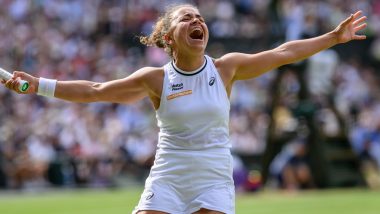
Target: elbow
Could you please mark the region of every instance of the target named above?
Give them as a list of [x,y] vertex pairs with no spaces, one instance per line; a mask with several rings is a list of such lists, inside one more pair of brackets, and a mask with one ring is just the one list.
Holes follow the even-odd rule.
[[85,81],[73,81],[75,82],[67,81],[68,82],[63,81],[59,83],[60,87],[56,89],[55,93],[55,97],[61,99],[72,102],[81,103],[87,103],[96,102],[101,100],[101,92],[102,84]]
[[85,103],[98,102],[103,100],[101,94],[102,94],[102,90],[103,86],[102,83],[92,83],[91,86],[88,91],[86,96],[84,100]]
[[86,86],[88,87],[83,88],[79,91],[76,92],[77,96],[73,97],[69,100],[71,101],[79,103],[88,103],[97,102],[101,101],[101,95],[100,97],[101,89],[101,84],[97,83],[93,83],[88,85]]

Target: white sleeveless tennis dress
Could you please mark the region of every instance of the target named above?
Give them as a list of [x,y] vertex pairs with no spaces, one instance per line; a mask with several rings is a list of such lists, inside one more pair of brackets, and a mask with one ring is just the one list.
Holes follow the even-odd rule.
[[143,210],[153,210],[176,214],[189,214],[197,211],[202,208],[218,211],[229,214],[235,213],[234,183],[232,177],[232,158],[230,153],[229,128],[229,116],[230,104],[224,85],[212,60],[209,56],[205,56],[205,60],[202,67],[192,72],[185,72],[177,68],[172,61],[164,66],[164,79],[160,105],[156,113],[159,129],[160,127],[159,138],[155,160],[145,184],[145,188],[138,205],[133,213]]

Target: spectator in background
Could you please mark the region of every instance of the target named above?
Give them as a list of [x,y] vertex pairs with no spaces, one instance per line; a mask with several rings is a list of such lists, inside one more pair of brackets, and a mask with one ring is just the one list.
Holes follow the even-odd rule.
[[350,141],[352,144],[353,149],[359,158],[361,163],[361,169],[363,173],[366,180],[368,186],[375,189],[380,188],[380,126],[380,122],[378,121],[380,109],[379,103],[369,103],[363,110],[357,117],[357,121],[354,121],[350,137]]
[[282,189],[292,191],[304,189],[309,189],[315,187],[311,172],[307,158],[306,153],[307,147],[305,139],[299,138],[289,142],[283,146],[282,150],[277,155],[272,162],[270,167],[271,179],[272,183]]

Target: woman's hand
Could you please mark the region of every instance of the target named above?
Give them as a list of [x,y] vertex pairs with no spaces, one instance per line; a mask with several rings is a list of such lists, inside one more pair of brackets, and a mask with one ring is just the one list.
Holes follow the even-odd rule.
[[337,39],[337,43],[344,43],[348,42],[352,40],[362,40],[366,39],[366,35],[358,35],[357,32],[366,28],[367,24],[363,22],[368,18],[366,16],[362,16],[362,11],[359,11],[354,14],[353,14],[345,20],[339,24],[337,28],[333,31],[336,33]]
[[[1,83],[5,85],[5,87],[6,87],[20,94],[32,94],[37,92],[38,86],[38,82],[39,84],[38,78],[24,72],[19,71],[15,71],[13,74],[13,77],[7,81],[3,80],[1,80]],[[21,79],[26,81],[29,83],[29,87],[28,90],[23,92],[19,90],[19,84],[18,80]]]

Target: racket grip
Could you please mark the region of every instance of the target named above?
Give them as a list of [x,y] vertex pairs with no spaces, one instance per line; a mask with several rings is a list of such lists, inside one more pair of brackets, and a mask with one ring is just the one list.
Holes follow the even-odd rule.
[[[19,79],[17,79],[17,80],[19,84],[19,85],[18,89],[22,92],[23,92],[27,91],[29,87],[29,83],[27,81]],[[0,78],[6,80],[8,80],[12,78],[13,76],[12,74],[0,67]]]
[[20,80],[17,80],[19,84],[19,87],[18,87],[21,92],[23,92],[27,91],[29,87],[29,83],[27,81],[19,79]]

